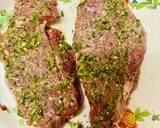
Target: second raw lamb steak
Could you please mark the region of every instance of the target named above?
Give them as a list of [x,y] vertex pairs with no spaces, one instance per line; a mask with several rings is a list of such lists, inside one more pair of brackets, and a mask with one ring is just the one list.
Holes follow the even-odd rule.
[[83,84],[87,96],[89,101],[90,107],[90,119],[92,128],[112,128],[117,127],[117,123],[119,122],[124,111],[129,102],[130,96],[134,89],[136,89],[139,78],[140,73],[140,69],[144,56],[146,49],[146,42],[145,33],[142,26],[140,22],[133,14],[129,9],[128,5],[122,0],[87,0],[80,4],[78,8],[76,23],[76,28],[74,36],[74,50],[76,51],[77,67],[78,76]]

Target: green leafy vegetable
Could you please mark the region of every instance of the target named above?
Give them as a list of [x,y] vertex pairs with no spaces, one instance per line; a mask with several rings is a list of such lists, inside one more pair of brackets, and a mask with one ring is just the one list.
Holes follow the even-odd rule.
[[143,1],[138,3],[131,3],[132,8],[139,9],[141,9],[145,7],[149,9],[157,9],[157,8],[160,4],[160,2],[157,0],[145,0],[147,1]]
[[147,4],[148,6],[148,2],[141,2],[136,5],[136,9],[140,9],[146,6]]
[[6,10],[0,10],[0,33],[3,33],[7,30],[9,22],[10,16]]
[[158,1],[159,0],[154,0],[154,2],[153,3],[155,8],[157,8],[158,4],[159,4]]
[[84,41],[82,39],[80,42],[76,43],[73,47],[73,49],[77,52],[79,52],[81,48],[84,43]]
[[152,0],[147,0],[148,2],[148,3],[152,4]]
[[138,107],[135,111],[134,113],[135,117],[136,120],[141,122],[144,121],[144,118],[150,116],[152,114],[148,111],[140,111],[142,110]]
[[61,1],[65,4],[66,3],[68,3],[72,1],[70,0],[59,0]]

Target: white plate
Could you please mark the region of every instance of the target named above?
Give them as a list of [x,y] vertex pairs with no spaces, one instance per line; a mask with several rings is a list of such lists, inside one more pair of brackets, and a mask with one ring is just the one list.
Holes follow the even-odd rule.
[[[143,9],[141,10],[133,10],[136,16],[141,20],[144,27],[147,33],[147,51],[142,67],[141,75],[139,85],[137,90],[133,94],[129,105],[132,110],[134,110],[138,107],[139,107],[143,110],[147,110],[153,113],[154,114],[160,114],[160,79],[160,9],[155,10]],[[72,2],[65,4],[61,2],[59,2],[59,7],[58,5],[59,10],[63,10],[64,11],[64,15],[63,19],[61,19],[60,23],[55,24],[53,27],[55,27],[61,29],[65,34],[69,43],[72,44],[72,31],[74,28],[74,23],[76,15],[76,8],[79,2],[79,0],[72,0]],[[2,63],[0,63],[0,103],[7,105],[10,108],[14,108],[16,105],[12,95],[10,94],[8,89],[4,81],[4,71]],[[14,114],[9,114],[6,112],[1,112],[0,110],[0,128],[29,128],[26,125],[20,126],[18,120],[20,119]],[[74,118],[73,121],[77,121],[84,122],[85,125],[88,120],[89,108],[87,99],[85,97],[85,102],[83,106],[84,108],[81,114]],[[144,122],[140,123],[138,123],[139,128],[156,128],[160,127],[160,122],[158,122],[152,121],[152,117],[151,116],[147,118],[146,117]],[[14,0],[0,0],[0,9],[3,9],[12,10],[14,5]],[[67,124],[65,127],[68,128]]]

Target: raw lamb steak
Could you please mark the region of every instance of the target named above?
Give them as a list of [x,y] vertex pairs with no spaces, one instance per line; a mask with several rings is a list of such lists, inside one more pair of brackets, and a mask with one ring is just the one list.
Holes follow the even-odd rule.
[[142,26],[140,22],[133,14],[129,9],[128,5],[122,0],[86,0],[81,3],[78,8],[76,23],[76,27],[74,37],[74,42],[73,47],[76,52],[77,68],[78,76],[83,84],[87,96],[89,101],[90,107],[90,120],[92,128],[111,128],[118,127],[117,124],[120,120],[123,113],[128,103],[130,96],[134,89],[136,89],[139,78],[140,73],[140,69],[144,56],[146,49],[146,42],[145,33]]
[[3,38],[0,44],[0,56],[5,66],[6,76],[9,87],[13,92],[17,102],[18,106],[18,115],[19,115],[28,120],[28,124],[33,125],[39,128],[61,128],[65,122],[77,113],[81,104],[81,95],[79,89],[79,83],[76,76],[75,71],[76,65],[73,52],[70,46],[66,42],[63,35],[59,30],[55,29],[47,28],[46,23],[55,21],[58,16],[56,5],[56,1],[52,0],[16,0],[16,4],[15,13],[10,20],[9,26],[7,31],[2,38]]

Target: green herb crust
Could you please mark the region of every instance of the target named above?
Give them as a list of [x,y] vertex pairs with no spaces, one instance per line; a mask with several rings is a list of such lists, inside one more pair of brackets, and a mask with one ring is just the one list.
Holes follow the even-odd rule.
[[[91,104],[97,104],[97,106],[101,105],[103,106],[103,110],[96,117],[94,121],[94,127],[99,126],[99,123],[105,119],[106,120],[111,118],[113,113],[112,112],[117,105],[117,102],[124,99],[122,99],[123,87],[124,83],[129,79],[126,75],[126,58],[127,56],[126,51],[122,52],[123,51],[119,52],[118,51],[114,53],[110,53],[108,58],[107,59],[90,57],[82,54],[80,55],[79,60],[80,61],[78,69],[78,75],[82,82],[86,84],[86,86],[88,85],[92,86],[90,88],[90,95],[88,95],[89,100]],[[101,100],[102,102],[104,98],[108,100],[106,102],[101,104]]]
[[[0,57],[3,62],[5,69],[6,73],[6,77],[10,85],[10,87],[15,94],[18,105],[18,114],[26,119],[31,120],[34,125],[46,122],[47,121],[44,117],[44,110],[45,106],[51,102],[56,103],[51,106],[55,111],[57,115],[63,114],[61,112],[66,110],[66,97],[68,90],[73,83],[73,79],[74,71],[69,71],[64,78],[61,77],[59,66],[56,59],[57,57],[62,58],[68,61],[65,57],[67,52],[71,51],[71,46],[68,45],[63,34],[61,33],[61,37],[59,42],[50,42],[54,45],[50,45],[45,41],[41,32],[41,27],[38,26],[42,24],[41,14],[34,12],[31,17],[27,17],[22,21],[16,20],[17,16],[15,15],[10,19],[8,28],[5,34],[0,43]],[[51,94],[56,92],[61,94],[61,99],[56,99],[54,102]],[[71,94],[70,98],[71,102],[69,101],[72,107],[76,105],[76,98]],[[56,47],[54,43],[60,43]],[[32,28],[30,31],[30,24]]]
[[[74,43],[73,47],[77,55],[77,71],[78,76],[83,84],[85,88],[87,97],[88,97],[91,108],[91,114],[90,112],[91,122],[91,127],[96,128],[100,128],[103,126],[109,127],[113,127],[116,116],[116,112],[121,103],[125,103],[123,94],[125,84],[129,81],[134,81],[135,77],[135,74],[139,74],[139,67],[133,63],[132,76],[128,73],[130,69],[129,65],[130,61],[130,54],[135,54],[129,52],[133,51],[136,53],[137,48],[132,48],[137,45],[137,47],[145,47],[145,39],[142,33],[143,29],[142,29],[140,20],[136,19],[132,13],[128,9],[123,0],[103,0],[99,2],[86,1],[83,5],[78,7],[78,14],[76,24],[76,28],[74,38]],[[88,8],[92,8],[92,11],[88,10]]]

